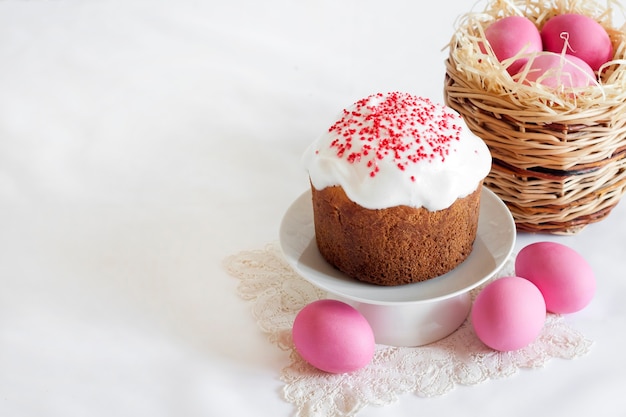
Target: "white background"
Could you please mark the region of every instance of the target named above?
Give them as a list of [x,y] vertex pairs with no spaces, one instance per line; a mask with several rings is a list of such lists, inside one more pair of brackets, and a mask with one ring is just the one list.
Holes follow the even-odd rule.
[[[403,90],[442,101],[445,51],[457,17],[471,9],[473,2],[457,0],[431,3],[402,1],[199,1],[79,1],[1,0],[0,5],[0,416],[33,416],[290,416],[295,409],[281,398],[280,369],[288,363],[288,356],[266,340],[250,314],[251,305],[236,296],[237,280],[227,275],[221,263],[226,256],[276,242],[279,223],[289,204],[309,186],[299,156],[342,107],[377,91]],[[408,394],[389,407],[364,409],[362,416],[468,415],[493,416],[529,416],[620,415],[626,408],[626,363],[622,334],[626,326],[624,264],[626,244],[626,207],[621,203],[607,219],[571,237],[519,235],[516,250],[535,240],[557,240],[574,247],[589,261],[597,274],[597,296],[586,310],[566,317],[570,324],[595,342],[589,355],[572,361],[554,359],[544,369],[526,370],[510,378],[457,389],[445,396],[428,400]]]

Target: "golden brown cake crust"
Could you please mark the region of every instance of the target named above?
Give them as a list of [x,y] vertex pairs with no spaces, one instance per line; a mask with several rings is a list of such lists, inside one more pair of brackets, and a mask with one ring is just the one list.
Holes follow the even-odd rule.
[[448,272],[464,261],[471,252],[476,235],[478,222],[481,187],[468,196],[457,200],[447,209],[431,212],[424,208],[414,208],[402,206],[376,210],[366,209],[350,200],[340,186],[333,186],[318,190],[311,186],[316,240],[319,251],[328,262],[352,278],[379,285],[392,286],[427,280]]

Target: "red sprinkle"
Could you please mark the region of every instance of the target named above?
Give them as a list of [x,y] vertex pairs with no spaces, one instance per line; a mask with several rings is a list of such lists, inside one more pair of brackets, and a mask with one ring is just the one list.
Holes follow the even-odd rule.
[[[373,178],[379,171],[378,160],[392,158],[397,168],[403,171],[410,165],[426,160],[431,162],[438,159],[443,162],[449,154],[453,142],[460,140],[461,126],[455,122],[461,117],[445,107],[434,104],[431,100],[399,92],[393,92],[388,94],[379,93],[357,101],[352,111],[344,110],[343,116],[329,128],[329,133],[334,135],[330,148],[336,148],[336,155],[340,158],[345,158],[350,163],[364,163],[370,170],[369,175]],[[352,150],[354,143],[361,145]],[[414,175],[410,177],[411,181],[415,181]]]

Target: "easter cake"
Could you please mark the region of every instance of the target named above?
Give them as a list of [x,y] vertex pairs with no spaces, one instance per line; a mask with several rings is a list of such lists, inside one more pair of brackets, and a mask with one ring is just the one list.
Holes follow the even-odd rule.
[[428,280],[446,273],[464,261],[472,250],[477,230],[482,183],[491,168],[491,155],[484,141],[471,133],[458,113],[447,107],[407,93],[392,92],[374,94],[358,101],[341,113],[335,123],[308,148],[303,157],[310,178],[316,244],[323,258],[348,276],[361,281],[379,285],[392,286]]

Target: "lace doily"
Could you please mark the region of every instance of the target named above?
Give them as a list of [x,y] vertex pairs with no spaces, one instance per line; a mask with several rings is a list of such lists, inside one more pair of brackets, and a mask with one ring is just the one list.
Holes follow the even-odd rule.
[[[377,345],[373,361],[363,369],[348,374],[330,374],[320,371],[306,363],[295,350],[291,338],[291,327],[298,311],[310,302],[326,297],[326,293],[297,275],[284,259],[278,244],[271,244],[260,250],[242,252],[225,259],[225,266],[230,274],[239,279],[238,293],[244,299],[252,302],[252,312],[262,331],[268,335],[271,342],[290,354],[290,365],[281,370],[281,380],[285,382],[284,398],[297,407],[297,417],[322,416],[353,416],[368,405],[386,405],[397,401],[400,395],[411,392],[426,397],[443,395],[459,385],[473,385],[489,380],[511,376],[523,368],[540,368],[552,358],[572,359],[586,354],[593,343],[568,325],[560,315],[548,314],[542,333],[533,343],[522,349],[511,352],[497,352],[485,346],[476,336],[468,319],[450,336],[428,345],[419,347],[394,347]],[[513,275],[514,263],[511,258],[495,277]],[[478,294],[479,288],[474,290],[472,296]]]

